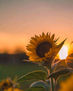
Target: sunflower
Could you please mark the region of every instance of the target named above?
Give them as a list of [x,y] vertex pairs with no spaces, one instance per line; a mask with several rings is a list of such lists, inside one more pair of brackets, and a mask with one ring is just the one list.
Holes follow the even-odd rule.
[[17,88],[9,88],[4,90],[5,91],[23,91]]
[[45,61],[50,58],[52,58],[53,59],[56,55],[64,43],[65,40],[59,45],[56,44],[57,39],[54,39],[55,35],[56,34],[50,35],[50,33],[45,33],[47,34],[43,33],[42,34],[38,36],[36,34],[35,37],[31,37],[30,43],[27,45],[27,55],[28,55],[30,60],[33,61],[41,61],[39,62],[44,61]]
[[2,80],[0,83],[0,89],[4,91],[10,91],[7,89],[11,88],[15,88],[17,85],[17,84],[14,80],[13,82],[10,78],[5,79],[7,80]]
[[4,80],[0,82],[0,89],[7,89],[13,86],[13,84],[12,80],[8,78],[9,79]]
[[73,75],[71,75],[68,79],[62,82],[61,82],[59,91],[73,91]]

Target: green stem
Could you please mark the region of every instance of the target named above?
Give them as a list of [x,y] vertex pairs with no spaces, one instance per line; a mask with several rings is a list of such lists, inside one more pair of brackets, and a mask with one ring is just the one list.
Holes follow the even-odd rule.
[[51,85],[52,91],[54,91],[54,89],[53,78],[51,78]]
[[[51,78],[51,87],[52,91],[54,91],[54,85],[53,78]],[[52,71],[50,68],[50,75]]]
[[57,83],[55,79],[55,81],[55,91],[56,91],[56,85]]

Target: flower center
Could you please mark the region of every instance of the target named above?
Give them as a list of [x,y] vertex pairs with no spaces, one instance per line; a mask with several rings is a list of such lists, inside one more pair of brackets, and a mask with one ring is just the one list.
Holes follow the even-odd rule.
[[5,82],[2,87],[2,89],[7,89],[13,86],[13,85],[10,81],[10,83]]
[[39,57],[45,57],[45,53],[48,53],[50,49],[51,47],[52,49],[52,44],[48,42],[43,42],[39,44],[36,49],[36,52]]

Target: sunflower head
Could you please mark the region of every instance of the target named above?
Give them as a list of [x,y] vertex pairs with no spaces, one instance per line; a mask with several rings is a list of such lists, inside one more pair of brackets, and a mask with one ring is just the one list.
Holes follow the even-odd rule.
[[18,88],[9,88],[4,90],[5,91],[23,91]]
[[50,33],[45,33],[47,34],[43,33],[42,34],[37,36],[36,34],[33,38],[32,36],[30,42],[27,46],[27,54],[29,57],[30,61],[34,61],[34,62],[38,61],[39,62],[43,62],[41,63],[46,62],[43,64],[47,64],[45,63],[49,64],[50,63],[51,64],[57,54],[63,45],[65,41],[66,40],[62,41],[59,45],[56,44],[58,43],[56,43],[58,39],[55,39],[55,34],[51,35]]
[[11,79],[9,78],[0,82],[0,89],[4,89],[3,90],[7,89],[11,87],[13,87],[13,83]]
[[45,57],[45,54],[49,52],[47,51],[51,50],[49,49],[52,48],[52,43],[51,43],[47,41],[44,41],[42,42],[38,45],[36,49],[36,53],[40,58]]

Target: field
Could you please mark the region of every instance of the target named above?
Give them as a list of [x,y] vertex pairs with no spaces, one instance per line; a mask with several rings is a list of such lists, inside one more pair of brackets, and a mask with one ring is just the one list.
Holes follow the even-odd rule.
[[[4,79],[8,77],[11,77],[13,80],[15,77],[19,77],[23,75],[29,73],[27,72],[31,72],[35,70],[45,70],[45,69],[35,64],[29,63],[24,63],[22,64],[7,64],[9,65],[0,64],[0,82],[3,78]],[[25,89],[28,87],[31,82],[27,83],[29,82],[23,82],[22,84],[22,88],[26,88]]]
[[0,65],[0,80],[4,79],[8,77],[9,77],[13,78],[17,76],[17,77],[32,71],[37,70],[44,70],[44,68],[40,67],[37,65],[30,63],[25,63],[21,64],[14,64],[2,65],[4,64]]

